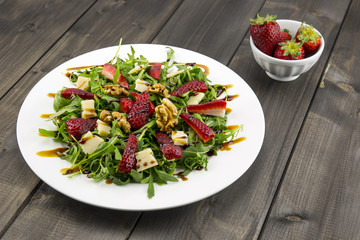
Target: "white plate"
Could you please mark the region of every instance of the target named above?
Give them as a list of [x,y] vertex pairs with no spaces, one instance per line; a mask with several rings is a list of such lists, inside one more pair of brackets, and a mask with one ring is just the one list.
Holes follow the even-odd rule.
[[[96,182],[85,175],[79,175],[69,178],[60,173],[61,169],[70,167],[70,163],[58,158],[39,157],[36,153],[43,150],[49,150],[61,147],[61,144],[53,142],[50,138],[38,136],[38,128],[55,129],[52,123],[41,118],[40,114],[49,114],[54,112],[52,105],[53,99],[47,96],[48,93],[54,93],[66,86],[71,87],[72,83],[64,75],[66,68],[102,64],[113,58],[118,46],[114,46],[90,52],[77,57],[62,64],[49,73],[35,85],[26,98],[20,110],[17,123],[17,138],[22,155],[29,166],[39,178],[56,190],[76,200],[93,205],[111,209],[141,211],[171,208],[195,202],[210,196],[224,189],[237,180],[250,166],[258,155],[264,138],[265,124],[262,108],[256,96],[252,90],[241,77],[224,65],[204,55],[188,50],[176,47],[172,47],[175,51],[174,59],[179,62],[194,62],[207,65],[211,71],[208,77],[213,83],[226,84],[231,84],[235,86],[229,90],[229,94],[239,94],[238,98],[228,103],[228,107],[233,110],[228,119],[228,125],[243,125],[243,130],[237,137],[246,137],[245,141],[232,145],[232,151],[219,151],[217,156],[209,157],[208,171],[194,171],[188,175],[188,180],[160,186],[155,183],[155,196],[151,199],[147,198],[147,184],[128,184],[124,186],[119,186],[102,182]],[[137,56],[142,55],[152,62],[160,62],[166,60],[166,46],[149,44],[133,44]],[[122,45],[120,51],[119,56],[124,59],[130,51],[130,45]]]

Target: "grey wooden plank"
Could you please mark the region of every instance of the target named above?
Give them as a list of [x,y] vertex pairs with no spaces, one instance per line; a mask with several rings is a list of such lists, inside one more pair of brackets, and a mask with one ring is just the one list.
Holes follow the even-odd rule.
[[129,234],[129,229],[133,228],[138,214],[131,212],[109,210],[87,205],[71,199],[57,192],[45,184],[36,193],[29,204],[24,210],[9,231],[4,235],[2,239],[96,239],[125,239]]
[[187,0],[182,4],[169,22],[164,27],[157,37],[154,39],[153,43],[166,44],[178,46],[199,52],[213,58],[222,63],[227,64],[242,40],[246,31],[249,27],[249,20],[260,8],[264,1],[263,0],[253,1],[244,0],[240,1],[236,0],[229,0],[195,1]]
[[360,164],[360,85],[358,80],[360,59],[356,54],[360,49],[359,44],[353,44],[354,39],[359,39],[359,33],[357,24],[360,20],[358,12],[360,8],[360,1],[356,0],[352,2],[323,77],[326,87],[318,89],[300,135],[285,176],[275,200],[262,234],[262,239],[360,239],[359,227],[360,223],[359,213],[360,209],[359,201],[360,195]]
[[82,1],[80,5],[75,1],[44,1],[40,0],[28,1],[0,1],[0,14],[1,18],[0,25],[0,76],[7,76],[1,78],[0,98],[13,86],[20,77],[24,75],[35,62],[57,41],[60,36],[64,34],[69,27],[93,4],[94,0],[90,0]]
[[[0,160],[2,168],[0,170],[0,198],[1,202],[0,209],[0,236],[6,232],[3,238],[11,238],[15,236],[22,236],[31,238],[31,234],[34,228],[34,221],[44,229],[35,236],[41,235],[40,240],[52,234],[51,239],[62,239],[61,228],[70,226],[62,226],[61,222],[68,218],[80,218],[83,213],[76,210],[77,205],[72,203],[68,205],[69,209],[63,213],[63,218],[58,218],[56,213],[62,210],[56,208],[57,204],[61,205],[64,200],[60,193],[55,193],[44,185],[39,189],[47,199],[47,191],[54,196],[45,201],[38,201],[38,193],[26,208],[22,214],[21,204],[26,204],[27,199],[39,181],[26,164],[21,155],[16,142],[16,120],[21,104],[30,90],[45,74],[64,61],[88,51],[109,46],[117,45],[120,37],[124,37],[124,42],[150,42],[165,23],[169,17],[182,1],[170,1],[164,2],[160,0],[152,1],[139,0],[139,1],[120,2],[98,1],[36,64],[0,101],[1,112],[0,117],[0,147],[1,151]],[[113,220],[114,227],[122,224],[127,227],[125,232],[110,232],[118,239],[125,239],[132,227],[127,221],[135,222],[140,213],[133,213],[123,219],[116,214],[107,216]],[[90,219],[96,219],[100,211],[86,211],[92,208],[84,204],[83,209]],[[84,238],[90,238],[93,232],[84,230],[83,232],[77,232]],[[73,229],[82,228],[83,221],[72,224]],[[34,213],[36,217],[32,221],[27,221]],[[119,16],[118,22],[114,23],[114,16]],[[44,210],[39,210],[41,202],[43,203]],[[76,215],[70,217],[70,213]],[[39,211],[42,215],[37,215]]]
[[[241,178],[225,190],[205,200],[185,207],[152,213],[144,213],[136,227],[130,239],[179,239],[257,239],[260,233],[268,211],[271,207],[272,201],[295,142],[314,93],[317,87],[332,46],[335,40],[350,1],[341,2],[321,0],[323,1],[266,1],[261,10],[261,14],[277,14],[280,19],[294,19],[314,24],[324,35],[327,46],[321,59],[313,69],[292,83],[282,83],[269,79],[262,69],[257,65],[252,55],[249,44],[249,35],[244,39],[229,66],[245,79],[254,90],[263,106],[266,122],[266,132],[263,146],[255,162]],[[249,29],[237,29],[242,32]],[[250,14],[256,15],[256,10]],[[155,232],[150,236],[149,232]]]

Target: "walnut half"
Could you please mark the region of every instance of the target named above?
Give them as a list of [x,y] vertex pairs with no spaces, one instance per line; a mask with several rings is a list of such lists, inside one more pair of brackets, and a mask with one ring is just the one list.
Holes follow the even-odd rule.
[[129,122],[127,120],[125,115],[119,112],[112,112],[112,115],[115,120],[117,120],[117,126],[122,129],[125,133],[129,133],[131,130],[131,126]]
[[160,129],[160,131],[169,133],[173,127],[177,124],[178,124],[177,114],[177,110],[175,106],[171,101],[166,98],[165,98],[161,100],[162,104],[157,106],[155,109],[155,115],[157,119],[156,121],[157,125]]
[[105,85],[104,88],[105,93],[109,95],[120,96],[127,96],[125,97],[129,96],[129,92],[124,88],[120,87],[119,83],[114,85]]
[[166,98],[170,98],[169,92],[164,85],[163,85],[159,83],[156,83],[152,86],[148,86],[148,90],[149,92],[158,94],[162,95]]

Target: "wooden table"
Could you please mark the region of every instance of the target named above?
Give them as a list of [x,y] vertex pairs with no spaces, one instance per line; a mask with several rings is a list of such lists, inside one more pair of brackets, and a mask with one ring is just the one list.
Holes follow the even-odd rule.
[[[0,162],[0,238],[5,239],[360,239],[360,111],[359,50],[360,0],[306,0],[302,1],[250,0],[148,0],[124,1],[87,0],[79,1],[6,0],[0,2],[0,69],[1,73],[0,104]],[[228,188],[206,199],[186,206],[165,210],[145,212],[116,211],[95,207],[73,200],[52,189],[34,174],[23,159],[18,147],[16,137],[16,121],[21,104],[32,87],[47,73],[64,61],[91,50],[116,45],[121,36],[124,43],[156,43],[176,46],[193,50],[213,58],[226,65],[240,75],[252,88],[262,104],[266,121],[266,133],[262,148],[256,160],[247,172]],[[249,44],[249,19],[259,12],[279,15],[278,19],[292,19],[312,23],[322,34],[326,41],[326,47],[320,60],[311,70],[292,82],[284,83],[271,80],[254,60]]]

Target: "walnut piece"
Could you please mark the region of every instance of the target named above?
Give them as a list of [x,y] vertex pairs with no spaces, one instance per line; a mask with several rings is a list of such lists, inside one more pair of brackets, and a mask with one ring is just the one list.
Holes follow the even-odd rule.
[[131,130],[131,126],[129,122],[127,120],[125,114],[123,114],[119,112],[112,112],[112,115],[115,120],[117,120],[117,126],[122,129],[125,133],[129,133]]
[[158,94],[162,95],[166,98],[170,98],[169,92],[164,85],[163,85],[159,83],[156,83],[152,86],[148,86],[148,90],[149,92]]
[[165,98],[161,100],[162,104],[157,106],[155,109],[155,115],[157,119],[156,121],[157,125],[160,129],[160,131],[169,133],[170,131],[171,133],[171,128],[178,124],[177,114],[177,110],[175,106],[171,101],[166,98]]
[[110,123],[112,122],[112,117],[109,111],[105,110],[102,110],[100,114],[99,119],[103,121],[103,122]]
[[124,88],[120,87],[119,83],[114,85],[105,85],[104,88],[105,93],[110,95],[119,96],[127,96],[125,97],[129,96],[129,92]]

